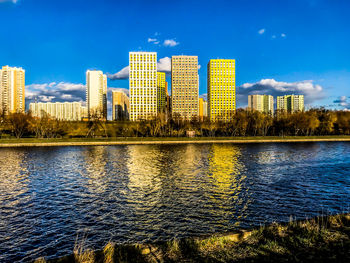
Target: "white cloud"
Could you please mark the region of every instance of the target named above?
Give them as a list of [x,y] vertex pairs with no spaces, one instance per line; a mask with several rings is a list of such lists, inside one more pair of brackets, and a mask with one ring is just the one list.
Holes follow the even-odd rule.
[[282,33],[281,36],[283,38],[287,37],[286,36],[286,34]]
[[165,39],[163,45],[167,47],[173,47],[178,45],[181,44],[173,39],[167,39],[166,41]]
[[243,104],[247,104],[247,95],[256,94],[265,94],[269,95],[278,96],[293,94],[298,95],[305,95],[305,103],[311,103],[317,100],[323,99],[325,96],[323,88],[319,84],[314,84],[312,80],[307,80],[295,82],[280,82],[273,79],[263,79],[258,82],[254,83],[246,83],[240,86],[237,91],[238,95],[238,101]]
[[62,82],[56,83],[55,81],[50,83],[38,84],[31,84],[26,86],[26,99],[29,103],[35,100],[38,102],[52,102],[50,101],[59,102],[67,101],[71,102],[76,101],[80,102],[84,102],[86,94],[86,89],[85,85],[81,84]]
[[262,35],[263,34],[264,34],[266,30],[264,27],[262,30],[261,28],[258,32],[258,34]]
[[337,105],[341,107],[342,107],[347,110],[349,110],[350,108],[350,101],[347,100],[349,99],[345,96],[340,96],[338,99],[333,101],[333,103],[339,104]]
[[129,77],[129,66],[127,66],[125,67],[118,72],[113,74],[111,74],[107,73],[108,78],[112,80],[124,79],[128,79]]
[[157,42],[159,43],[157,39],[155,38],[148,38],[148,43]]
[[160,59],[159,60],[157,64],[158,71],[167,73],[167,74],[171,73],[171,58],[169,57],[165,57]]

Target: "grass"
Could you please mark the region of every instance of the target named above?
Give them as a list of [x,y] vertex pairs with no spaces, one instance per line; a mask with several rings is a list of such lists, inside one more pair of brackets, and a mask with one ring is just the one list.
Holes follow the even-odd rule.
[[[350,214],[343,214],[298,221],[292,221],[288,223],[280,224],[275,223],[268,226],[263,226],[254,230],[231,234],[215,235],[207,237],[190,238],[149,244],[116,245],[109,242],[102,251],[94,251],[84,248],[84,243],[69,256],[47,262],[55,263],[86,262],[96,263],[129,262],[140,262],[144,263],[153,262],[273,262],[350,262]],[[46,262],[42,257],[35,262]]]
[[350,140],[350,136],[340,135],[334,135],[332,136],[284,136],[286,137],[271,136],[261,137],[263,136],[249,137],[196,137],[192,138],[182,137],[120,137],[98,138],[59,138],[49,139],[27,138],[23,138],[19,139],[13,138],[0,139],[0,144],[13,144],[32,143],[36,144],[41,143],[78,143],[101,142],[152,142],[193,141],[221,141],[226,140],[243,141],[265,141],[296,140],[294,141],[303,140],[337,140]]

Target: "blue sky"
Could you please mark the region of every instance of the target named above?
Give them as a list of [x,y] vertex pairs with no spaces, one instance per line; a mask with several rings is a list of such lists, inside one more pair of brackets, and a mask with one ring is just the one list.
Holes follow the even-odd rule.
[[[206,94],[206,65],[211,58],[236,58],[236,77],[238,105],[245,106],[248,94],[259,93],[269,93],[275,95],[286,93],[298,93],[305,94],[308,105],[341,108],[350,108],[350,17],[350,0],[266,0],[162,1],[57,0],[0,0],[0,16],[3,20],[0,59],[2,65],[21,66],[26,70],[27,97],[29,101],[35,97],[42,101],[84,100],[85,70],[90,69],[100,69],[106,73],[115,74],[128,65],[128,51],[158,51],[158,59],[163,59],[160,66],[167,72],[169,65],[169,57],[180,54],[198,55],[200,67],[200,94]],[[128,88],[127,76],[119,74],[116,80],[108,80],[109,88]]]

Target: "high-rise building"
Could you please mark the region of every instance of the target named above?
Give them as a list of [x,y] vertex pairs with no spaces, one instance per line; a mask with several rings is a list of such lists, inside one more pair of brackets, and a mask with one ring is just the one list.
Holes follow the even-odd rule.
[[273,96],[269,95],[249,95],[248,98],[248,109],[257,111],[273,115],[274,113],[274,101]]
[[129,112],[130,104],[128,96],[123,92],[121,91],[112,91],[112,119],[115,120],[128,120],[129,118]]
[[304,111],[304,95],[287,95],[283,96],[278,96],[277,99],[277,110],[280,111],[285,111],[291,113],[300,111]]
[[6,114],[18,112],[25,112],[25,69],[15,67],[3,66],[0,72],[0,112],[4,112]]
[[172,116],[175,117],[176,116],[188,119],[195,117],[198,117],[198,98],[199,88],[198,65],[198,56],[182,56],[172,56],[172,71],[171,75],[172,103]]
[[163,72],[157,72],[157,112],[163,112],[163,114],[166,110],[166,103],[167,89],[166,74]]
[[130,120],[135,121],[145,119],[151,119],[157,115],[157,52],[129,52],[129,80],[130,102]]
[[208,113],[211,121],[223,120],[224,121],[230,120],[236,109],[235,82],[235,60],[231,59],[211,59],[208,64],[207,71],[208,69],[208,85],[207,89],[208,101]]
[[93,117],[102,119],[107,120],[107,77],[102,71],[94,70],[88,70],[86,73],[86,102],[88,113],[89,118]]
[[84,116],[85,112],[84,113],[84,108],[80,102],[58,102],[54,103],[50,102],[47,103],[38,103],[29,103],[29,109],[34,117],[42,118],[46,113],[49,117],[64,121],[81,121]]
[[207,117],[207,102],[203,99],[205,98],[199,98],[199,117],[202,121],[204,117]]

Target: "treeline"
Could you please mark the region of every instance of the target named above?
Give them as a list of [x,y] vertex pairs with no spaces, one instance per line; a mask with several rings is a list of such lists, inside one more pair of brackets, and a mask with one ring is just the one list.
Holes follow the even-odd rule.
[[255,111],[249,111],[242,109],[238,109],[230,121],[226,122],[221,121],[211,122],[207,119],[201,120],[196,119],[190,120],[184,120],[180,118],[169,119],[164,115],[160,114],[157,118],[147,121],[132,122],[128,121],[117,122],[113,121],[102,121],[98,118],[85,122],[69,122],[56,120],[45,114],[42,118],[33,117],[30,113],[15,113],[7,116],[3,115],[0,116],[0,132],[1,138],[15,137],[18,138],[26,137],[45,138],[69,138],[86,137],[90,138],[103,137],[185,137],[187,131],[194,131],[196,136],[203,137],[246,136],[295,136],[340,135],[350,135],[350,112],[346,111],[333,111],[320,108],[322,109],[313,109],[305,112],[289,113],[280,112],[273,116]]

